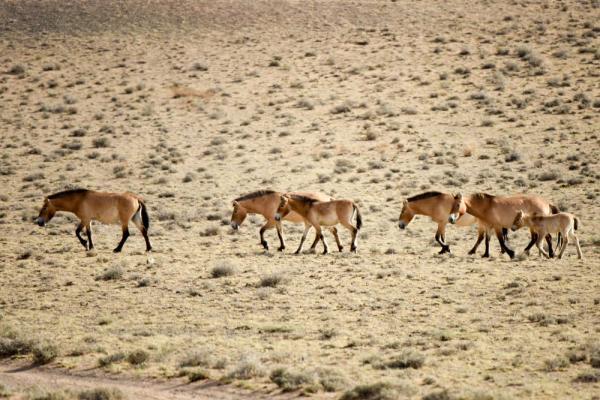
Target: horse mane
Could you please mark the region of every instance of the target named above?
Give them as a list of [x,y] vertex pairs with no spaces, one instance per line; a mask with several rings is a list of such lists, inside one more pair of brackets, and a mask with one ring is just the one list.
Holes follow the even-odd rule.
[[271,190],[257,190],[259,191],[252,192],[244,195],[235,199],[235,201],[241,201],[248,200],[264,196],[270,194],[276,193],[275,191]]
[[428,191],[430,192],[425,192],[411,197],[406,200],[409,202],[411,202],[425,199],[438,196],[443,194],[443,193],[436,191]]
[[72,189],[59,192],[53,194],[47,197],[49,199],[58,199],[72,195],[77,194],[83,194],[89,192],[89,189],[78,188],[76,189]]
[[495,196],[487,193],[479,192],[474,194],[471,196],[481,199],[491,199],[497,197]]
[[316,199],[301,195],[293,194],[289,196],[289,197],[295,200],[297,200],[306,203],[311,204],[318,201]]

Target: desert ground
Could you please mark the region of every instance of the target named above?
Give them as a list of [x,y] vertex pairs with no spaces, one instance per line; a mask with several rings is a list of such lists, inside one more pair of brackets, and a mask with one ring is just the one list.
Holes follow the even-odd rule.
[[[0,3],[0,366],[0,397],[33,399],[92,398],[293,398],[303,396],[332,399],[599,399],[600,393],[600,223],[598,158],[600,153],[600,9],[597,1],[190,1],[6,1]],[[438,255],[434,225],[427,217],[416,217],[404,232],[396,224],[405,198],[431,189],[455,193],[538,194],[580,218],[579,237],[585,259],[578,260],[571,245],[562,260],[520,255],[530,236],[525,229],[509,233],[516,259],[501,255],[494,237],[489,260],[467,255],[476,238],[475,228],[447,227],[452,254]],[[340,228],[346,251],[337,253],[331,234],[325,232],[333,253],[293,255],[303,227],[284,222],[287,250],[281,254],[274,229],[265,234],[272,250],[264,252],[257,236],[263,217],[250,215],[237,232],[229,227],[233,198],[259,189],[312,190],[356,201],[364,218],[356,255],[349,252],[349,231]],[[59,213],[44,229],[34,224],[45,195],[75,187],[142,194],[149,209],[152,252],[146,255],[143,238],[134,227],[121,255],[111,253],[122,235],[118,226],[93,225],[96,249],[87,253],[75,237],[76,217]]]

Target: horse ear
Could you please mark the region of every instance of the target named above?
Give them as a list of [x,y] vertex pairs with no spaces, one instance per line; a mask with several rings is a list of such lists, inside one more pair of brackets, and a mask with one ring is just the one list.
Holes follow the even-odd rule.
[[409,200],[405,199],[403,201],[403,206],[407,206],[408,205],[408,201]]
[[519,210],[517,214],[518,219],[519,218],[522,218],[524,214],[523,211],[524,210]]
[[234,207],[238,207],[239,205],[239,203],[238,202],[234,200],[232,203],[233,208]]

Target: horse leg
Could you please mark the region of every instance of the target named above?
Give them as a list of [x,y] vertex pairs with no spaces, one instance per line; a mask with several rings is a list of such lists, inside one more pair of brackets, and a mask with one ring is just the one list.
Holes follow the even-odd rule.
[[323,244],[324,248],[323,254],[328,254],[329,252],[329,248],[325,238],[322,231],[320,227],[319,226],[317,233],[317,238],[318,236],[321,240]]
[[87,223],[85,227],[86,229],[87,236],[89,245],[89,250],[92,250],[94,247],[92,239],[91,221]]
[[545,237],[546,241],[548,245],[548,253],[550,258],[553,258],[554,256],[554,252],[552,246],[552,238],[550,234],[547,234]]
[[122,238],[118,245],[117,246],[113,251],[113,252],[117,253],[121,251],[124,244],[130,234],[127,225],[123,225],[122,228]]
[[578,259],[582,259],[583,258],[582,253],[578,239],[575,233],[573,232],[572,236],[573,236],[577,252],[578,258]]
[[502,231],[502,229],[496,229],[496,235],[501,247],[509,256],[512,260],[515,256],[515,252],[506,245]]
[[484,231],[480,228],[478,228],[478,237],[476,242],[472,249],[467,253],[470,255],[475,254],[478,247],[482,241],[484,237]]
[[260,240],[261,244],[265,250],[269,250],[268,242],[264,239],[264,232],[269,229],[272,229],[275,225],[275,221],[271,220],[267,220],[267,221],[261,228],[259,232],[260,236]]
[[152,247],[150,243],[148,235],[147,230],[143,224],[143,222],[139,215],[139,213],[136,213],[132,219],[132,220],[138,229],[142,234],[144,238],[146,246],[146,251],[148,252],[152,250]]
[[77,227],[75,232],[76,236],[80,242],[84,247],[86,250],[88,249],[86,240],[81,237],[81,232],[83,228],[83,223],[79,223]]
[[439,225],[438,223],[438,229],[435,236],[436,241],[440,244],[442,248],[439,253],[439,254],[443,254],[447,252],[450,252],[450,249],[448,245],[441,239],[445,232],[445,226],[440,223]]
[[334,237],[336,241],[336,243],[338,247],[339,252],[342,252],[343,248],[343,246],[338,235],[338,231],[336,227],[334,226],[335,227],[331,227],[330,230]]
[[278,251],[283,251],[285,248],[285,243],[282,230],[282,226],[280,222],[276,223],[276,228],[279,240],[280,240],[280,246],[278,249]]
[[[312,226],[305,221],[304,224],[305,224],[305,228],[302,236],[300,244],[298,248],[295,252],[294,254],[300,254],[302,251],[304,243],[308,233]],[[313,245],[316,246],[316,243]]]
[[482,254],[482,258],[489,258],[490,256],[490,251],[489,253],[490,247],[490,243],[491,235],[489,231],[486,231],[485,236],[485,250],[483,256]]
[[563,244],[559,254],[558,255],[558,259],[561,259],[566,248],[569,242],[569,235],[567,234],[562,238]]
[[531,239],[529,243],[524,250],[524,252],[528,255],[531,248],[537,241],[538,234],[531,230],[530,229]]
[[544,250],[543,245],[543,241],[545,237],[545,235],[538,235],[538,237],[536,241],[536,245],[538,248],[541,254],[547,258],[550,258],[549,254]]

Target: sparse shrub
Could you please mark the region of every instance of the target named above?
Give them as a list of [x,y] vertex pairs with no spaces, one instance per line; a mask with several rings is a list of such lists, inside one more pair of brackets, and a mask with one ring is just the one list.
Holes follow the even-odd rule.
[[111,365],[111,364],[123,361],[126,357],[124,353],[120,352],[102,357],[98,360],[98,365],[101,367],[105,367]]
[[210,376],[207,371],[201,370],[195,370],[193,371],[189,371],[187,374],[189,382],[194,382],[202,380],[205,380],[210,378]]
[[550,171],[545,171],[541,173],[537,176],[538,180],[543,181],[552,181],[558,179],[559,175],[557,171],[552,170]]
[[560,356],[562,357],[552,358],[554,359],[548,359],[544,361],[544,367],[545,371],[550,372],[565,368],[569,365],[569,360],[565,357]]
[[14,75],[23,75],[25,72],[25,68],[20,64],[15,64],[17,65],[13,65],[8,71],[9,74]]
[[32,352],[33,356],[33,360],[34,364],[39,365],[44,365],[49,363],[53,361],[58,355],[58,349],[55,345],[51,344],[39,344],[34,347]]
[[227,261],[223,261],[213,267],[211,271],[211,276],[214,278],[219,278],[221,277],[233,275],[235,272],[235,266],[229,262]]
[[309,386],[309,391],[316,391],[314,387],[316,384],[314,374],[310,374],[306,372],[294,372],[290,371],[285,368],[277,368],[271,372],[270,377],[271,381],[275,383],[284,392],[288,392],[297,390],[301,388]]
[[444,389],[444,390],[433,392],[426,395],[422,397],[422,400],[454,400],[454,398],[450,395],[448,391]]
[[338,105],[334,107],[331,111],[332,114],[336,114],[347,113],[351,111],[351,108],[349,102],[345,102],[342,104]]
[[118,265],[110,268],[106,270],[101,274],[97,276],[96,276],[95,280],[102,280],[106,281],[113,280],[118,280],[122,278],[123,274],[123,269],[119,266]]
[[209,227],[204,230],[205,231],[200,232],[200,236],[207,237],[213,236],[217,236],[219,233],[219,228],[215,226],[213,227]]
[[45,177],[45,175],[43,173],[39,172],[38,173],[34,173],[26,176],[23,178],[23,181],[27,182],[31,182],[46,178]]
[[212,363],[213,359],[211,354],[209,350],[203,349],[201,350],[196,350],[187,355],[183,357],[179,363],[179,367],[209,367]]
[[265,275],[260,278],[259,286],[262,287],[275,287],[280,284],[284,282],[284,278],[282,274],[278,273],[270,273],[272,274]]
[[109,139],[105,137],[101,137],[101,138],[94,139],[92,143],[95,148],[104,148],[109,147]]
[[149,353],[144,350],[139,349],[141,350],[136,350],[132,352],[128,355],[127,360],[130,364],[138,366],[139,365],[143,364],[148,360],[150,356]]
[[425,361],[424,355],[418,352],[411,350],[406,350],[401,353],[393,357],[382,365],[387,368],[398,369],[403,369],[410,368],[417,369],[422,367]]
[[120,400],[124,398],[124,397],[121,391],[115,388],[97,388],[81,391],[78,395],[78,400]]
[[192,65],[192,70],[196,71],[200,71],[205,72],[203,71],[208,71],[208,67],[206,64],[198,62],[197,62]]
[[265,374],[265,370],[261,362],[256,357],[250,356],[244,356],[240,361],[234,369],[228,375],[229,378],[236,379],[240,379],[244,380],[262,376],[266,375]]
[[519,161],[521,158],[521,154],[515,150],[513,150],[508,153],[508,154],[505,155],[505,162],[510,162]]
[[30,353],[34,347],[35,343],[31,340],[24,340],[20,338],[16,338],[0,337],[0,359],[10,357],[17,355],[24,355]]
[[600,371],[587,371],[578,374],[574,381],[580,383],[593,383],[600,382]]
[[394,386],[388,383],[382,382],[364,385],[359,385],[350,390],[345,392],[340,398],[340,400],[397,400],[400,394]]

